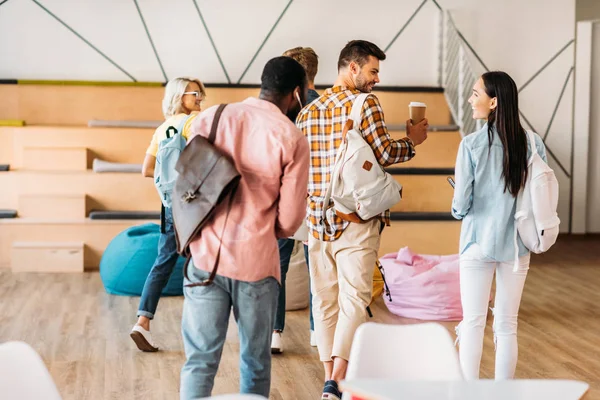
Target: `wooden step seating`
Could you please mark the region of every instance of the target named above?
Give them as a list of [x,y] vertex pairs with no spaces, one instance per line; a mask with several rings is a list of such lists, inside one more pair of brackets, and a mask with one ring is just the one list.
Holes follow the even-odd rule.
[[[28,127],[0,127],[0,163],[11,164],[11,171],[0,173],[0,187],[10,188],[0,192],[0,208],[19,210],[20,218],[0,220],[0,268],[12,267],[16,270],[93,270],[98,268],[102,253],[110,241],[119,233],[131,226],[150,221],[130,220],[92,220],[87,217],[91,210],[111,211],[122,210],[158,212],[160,204],[152,179],[142,177],[140,173],[95,173],[89,169],[94,157],[110,162],[140,164],[155,130],[151,128],[92,128],[85,126],[91,120],[158,121],[163,119],[160,108],[164,87],[37,86],[33,85],[9,87],[0,84],[0,102],[7,107],[0,107],[0,118],[26,120]],[[408,163],[393,166],[399,169],[398,178],[405,187],[405,199],[393,210],[396,221],[383,232],[381,254],[398,251],[400,247],[409,246],[418,252],[444,254],[456,253],[460,223],[443,218],[436,214],[429,220],[420,220],[415,212],[449,211],[446,207],[448,184],[437,174],[415,175],[410,171],[416,168],[453,168],[460,137],[457,132],[432,132],[427,142],[417,148],[417,156]],[[384,109],[387,124],[401,126],[408,118],[408,105],[412,100],[428,103],[427,116],[431,125],[447,125],[453,123],[442,93],[376,92]],[[258,93],[256,88],[209,88],[205,108],[215,104],[239,101]],[[391,131],[392,136],[404,137],[403,130]],[[2,96],[10,92],[13,97],[9,102]],[[45,263],[34,262],[45,258],[51,261]]]
[[448,125],[452,123],[452,118],[445,98],[443,93],[415,92],[385,92],[374,90],[373,93],[378,97],[385,115],[385,120],[387,124],[394,125],[405,124],[409,117],[409,110],[408,106],[412,101],[423,102],[427,104],[427,108],[426,117],[430,125]]
[[[36,241],[43,242],[49,240],[59,242],[81,241],[85,244],[84,265],[86,270],[97,270],[103,251],[111,240],[120,232],[132,226],[140,224],[140,221],[131,221],[115,220],[109,221],[88,219],[65,221],[53,221],[28,218],[7,220],[0,220],[0,268],[10,268],[10,255],[13,242],[26,241]],[[385,228],[382,235],[379,256],[398,251],[402,247],[407,246],[419,253],[434,254],[454,254],[458,252],[458,244],[460,232],[460,222],[448,220],[435,221],[409,220],[397,221],[393,220],[390,227]],[[156,220],[145,222],[161,223]]]
[[[85,126],[91,120],[126,120],[151,121],[164,119],[161,110],[161,103],[164,92],[164,87],[91,86],[53,85],[0,85],[0,99],[7,98],[0,105],[0,119],[14,119],[23,120],[29,125]],[[404,124],[408,118],[408,106],[411,101],[421,101],[427,104],[427,117],[431,125],[446,125],[452,122],[447,104],[442,92],[426,92],[384,91],[375,89],[373,93],[378,96],[385,114],[386,122],[390,124]],[[222,88],[209,87],[203,109],[217,104],[241,101],[250,96],[258,96],[259,88]],[[323,93],[325,89],[318,89],[318,93]]]
[[[91,120],[140,120],[144,121],[163,120],[161,105],[165,87],[96,86],[54,85],[0,85],[0,99],[5,100],[0,103],[0,119],[24,119],[28,125],[64,125],[84,126]],[[254,88],[208,88],[204,109],[216,104],[240,101],[250,96],[256,96],[260,90]]]
[[[18,169],[22,164],[22,152],[24,147],[86,147],[96,157],[108,162],[131,163],[142,163],[148,146],[154,131],[150,129],[70,127],[51,127],[30,126],[19,128],[0,127],[0,150],[12,146],[12,151],[4,157],[3,162],[11,163],[13,169]],[[427,140],[416,148],[418,154],[408,163],[397,164],[397,168],[410,167],[438,167],[447,168],[455,166],[456,152],[461,141],[461,137],[458,131],[439,131],[429,133]],[[390,131],[390,135],[393,139],[397,140],[406,136],[405,131]]]
[[[139,174],[105,173],[99,174],[89,171],[73,173],[57,172],[11,171],[0,175],[0,186],[16,189],[0,195],[0,208],[15,209],[26,212],[25,217],[42,217],[31,209],[48,204],[48,209],[65,209],[66,204],[81,204],[75,209],[85,210],[85,214],[77,212],[80,217],[85,217],[90,210],[110,210],[155,211],[160,210],[160,202],[151,178],[145,178]],[[391,211],[449,211],[453,192],[445,177],[453,175],[453,169],[390,168],[391,172],[403,186],[403,199]],[[59,214],[59,218],[66,218],[66,215]]]
[[386,227],[383,232],[380,243],[379,257],[391,253],[397,253],[400,248],[407,246],[417,253],[426,254],[435,254],[440,255],[455,254],[459,252],[460,221],[444,220],[393,220],[390,227]]
[[110,128],[67,127],[53,126],[28,126],[19,128],[5,127],[0,127],[0,149],[11,147],[10,154],[2,155],[2,150],[0,150],[1,162],[11,163],[13,169],[19,169],[23,167],[25,151],[33,147],[41,147],[52,154],[55,148],[85,148],[91,153],[88,158],[86,167],[90,168],[94,157],[110,162],[142,164],[148,146],[154,133],[154,129]]
[[447,181],[447,176],[453,176],[453,169],[446,170],[444,169],[437,170],[419,169],[401,169],[389,170],[387,171],[392,171],[394,177],[403,187],[403,199],[390,210],[394,212],[450,212],[453,193],[453,189]]
[[[79,214],[79,218],[85,218],[90,210],[112,210],[155,211],[160,210],[160,201],[152,178],[145,178],[141,174],[121,173],[95,173],[90,170],[85,171],[65,172],[12,171],[0,174],[0,187],[9,187],[10,191],[0,192],[0,208],[19,209],[20,196],[30,197],[35,195],[58,202],[71,201],[62,197],[85,196],[85,214]],[[59,215],[61,219],[66,218]]]
[[48,241],[32,242],[22,242],[18,241],[12,243],[10,260],[12,272],[34,272],[38,271],[51,272],[84,272],[84,242],[52,242]]
[[[450,132],[429,132],[427,140],[416,147],[416,154],[414,158],[408,162],[393,165],[396,168],[454,168],[458,149],[462,138],[458,131]],[[390,131],[390,135],[393,139],[397,140],[406,136],[406,131]]]
[[[428,132],[448,132],[459,131],[459,127],[455,124],[443,125],[436,125],[430,124],[428,128]],[[406,131],[406,124],[391,124],[385,123],[389,131]]]
[[19,216],[23,218],[41,218],[78,219],[84,218],[88,215],[87,196],[84,194],[61,194],[33,193],[27,194],[20,194],[18,206]]
[[[12,163],[14,150],[13,147],[13,132],[12,128],[0,127],[0,164],[7,165]],[[0,107],[1,110],[1,104]]]
[[55,147],[27,146],[22,149],[22,164],[19,168],[23,170],[42,171],[84,171],[91,168],[93,159],[89,150],[84,147]]
[[[147,221],[132,220],[104,221],[93,221],[87,218],[81,218],[77,220],[58,220],[30,218],[19,218],[15,219],[0,219],[0,268],[11,268],[11,255],[13,243],[18,242],[61,243],[84,242],[83,263],[85,271],[98,269],[102,253],[111,240],[118,234],[129,227],[150,222],[160,224],[159,220]],[[42,272],[46,271],[45,264],[37,263],[37,271]]]
[[[39,271],[44,272],[98,270],[101,255],[108,243],[120,232],[134,225],[157,221],[124,220],[93,221],[86,217],[93,210],[127,210],[153,212],[160,210],[160,202],[151,178],[144,178],[140,173],[94,173],[90,168],[94,155],[111,162],[133,163],[142,161],[153,132],[151,129],[120,129],[106,128],[29,126],[22,128],[0,128],[0,148],[11,147],[10,161],[16,169],[0,174],[0,184],[11,189],[0,193],[0,208],[18,208],[20,218],[5,220],[0,228],[0,268],[12,268],[16,271]],[[49,262],[31,262],[47,257]],[[73,247],[72,242],[80,243]]]
[[[2,84],[0,87],[0,119],[18,119],[19,111],[19,89],[18,85],[8,84],[10,85]],[[2,150],[0,146],[0,154]]]
[[[394,165],[387,169],[403,187],[403,199],[392,208],[392,226],[385,229],[382,235],[379,256],[390,253],[395,253],[401,248],[407,246],[417,253],[445,255],[458,253],[461,223],[453,218],[450,214],[453,190],[446,178],[453,175],[457,151],[461,140],[460,133],[455,132],[430,132],[426,141],[416,148],[416,156],[408,162]],[[405,132],[395,131],[390,134],[395,140],[405,136]]]

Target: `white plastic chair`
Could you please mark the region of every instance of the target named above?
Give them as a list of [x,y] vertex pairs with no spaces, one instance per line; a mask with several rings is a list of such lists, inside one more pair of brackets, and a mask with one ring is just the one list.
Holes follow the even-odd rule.
[[259,395],[249,394],[227,394],[223,395],[220,395],[214,396],[207,398],[203,398],[207,400],[209,399],[214,400],[266,400],[268,399],[264,397]]
[[450,335],[444,327],[436,323],[428,323],[413,325],[394,325],[375,323],[364,323],[357,329],[351,350],[346,379],[384,379],[441,381],[446,380],[463,380],[457,353]]
[[1,398],[5,400],[36,400],[40,399],[49,400],[61,400],[61,397],[42,359],[32,347],[23,342],[7,342],[0,345],[0,388]]

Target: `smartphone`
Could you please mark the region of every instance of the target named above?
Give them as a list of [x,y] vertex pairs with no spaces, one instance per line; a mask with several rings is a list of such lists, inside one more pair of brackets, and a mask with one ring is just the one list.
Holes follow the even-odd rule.
[[455,182],[452,177],[447,177],[447,179],[449,183],[452,187],[453,188],[455,188]]

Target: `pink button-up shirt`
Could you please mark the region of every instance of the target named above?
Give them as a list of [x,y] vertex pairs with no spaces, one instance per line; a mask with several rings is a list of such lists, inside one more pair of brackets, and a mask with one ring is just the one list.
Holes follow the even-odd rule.
[[[280,271],[277,238],[291,237],[305,219],[309,157],[308,142],[299,129],[271,102],[250,97],[243,102],[228,104],[221,116],[215,142],[216,147],[231,158],[242,177],[233,202],[223,237],[218,275],[238,280],[253,282],[272,276],[280,281]],[[228,200],[220,204],[212,220],[204,226],[199,237],[190,244],[194,264],[197,268],[210,272],[213,268],[225,220]],[[212,107],[200,114],[192,124],[189,141],[197,135],[208,137],[217,107]]]

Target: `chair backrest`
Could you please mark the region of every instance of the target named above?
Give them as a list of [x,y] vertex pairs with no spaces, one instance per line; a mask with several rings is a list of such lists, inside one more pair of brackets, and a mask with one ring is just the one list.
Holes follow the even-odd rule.
[[7,342],[0,345],[0,391],[2,399],[11,400],[36,400],[40,399],[51,400],[61,400],[61,397],[42,359],[32,347],[23,342]]
[[411,325],[396,325],[373,323],[365,323],[360,326],[356,332],[351,350],[346,379],[388,379],[411,380],[463,380],[456,350],[448,332],[442,325],[435,323],[430,323]]

